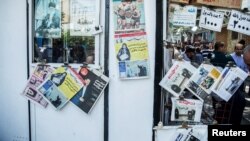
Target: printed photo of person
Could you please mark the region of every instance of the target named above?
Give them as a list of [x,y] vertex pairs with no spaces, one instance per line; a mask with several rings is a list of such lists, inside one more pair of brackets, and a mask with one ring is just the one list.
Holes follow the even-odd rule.
[[[44,0],[45,1],[40,1],[36,2],[35,7],[35,29],[36,37],[50,37],[59,38],[61,35],[61,1],[59,0],[52,1]],[[44,13],[40,12],[42,11],[46,11]]]
[[118,60],[121,61],[129,61],[131,57],[131,56],[130,52],[126,43],[123,43],[121,47],[118,52],[117,57]]
[[228,86],[226,87],[226,91],[227,91],[232,94],[236,91],[239,86],[240,83],[238,83],[242,80],[238,77],[234,77],[236,78],[233,78]]

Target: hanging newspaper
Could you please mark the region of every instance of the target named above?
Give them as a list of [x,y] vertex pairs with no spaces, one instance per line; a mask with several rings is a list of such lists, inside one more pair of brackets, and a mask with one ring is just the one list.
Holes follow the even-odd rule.
[[71,25],[70,32],[70,36],[93,36],[94,28],[95,30],[95,25],[97,25],[96,20],[96,13],[97,9],[96,5],[98,5],[97,0],[71,0],[70,3],[70,27]]
[[80,81],[76,75],[76,72],[72,69],[69,67],[59,67],[55,70],[54,70],[52,74],[46,80],[38,89],[38,91],[42,93],[45,98],[58,110],[59,110],[65,106],[66,104],[83,86],[82,82]]
[[192,66],[190,62],[184,61],[175,61],[174,63],[167,73],[164,77],[159,84],[161,86],[169,92],[176,97],[178,97],[182,94],[183,90],[184,90],[189,78],[191,77],[196,70],[197,69],[193,66]]
[[28,81],[24,90],[22,93],[23,97],[24,96],[36,104],[38,104],[45,108],[46,106],[47,108],[48,103],[43,97],[41,93],[40,93],[36,90],[39,85],[52,73],[53,69],[53,68],[47,65],[40,65],[36,66]]
[[217,12],[209,9],[205,7],[202,7],[201,14],[199,22],[199,27],[200,27],[211,30],[219,32],[221,32],[221,30],[223,22],[224,14],[221,12]]
[[248,74],[238,67],[225,67],[222,72],[218,79],[219,79],[212,88],[212,91],[218,95],[221,98],[226,101],[228,101],[232,96],[238,89],[244,81],[247,78]]
[[108,77],[107,77],[100,72],[96,70],[91,70],[85,67],[81,67],[78,73],[78,75],[83,83],[84,85],[84,86],[71,100],[72,104],[73,103],[86,113],[90,113],[93,108],[102,94],[109,81]]
[[148,46],[145,32],[139,32],[141,33],[136,32],[138,33],[129,34],[115,35],[115,42],[116,40],[115,47],[116,57],[118,62],[119,70],[119,75],[121,79],[135,79],[148,78],[149,76],[149,65]]
[[140,31],[144,32],[145,30],[145,19],[144,4],[144,0],[129,1],[119,0],[113,0],[114,18],[114,26],[115,34],[119,34],[131,32],[136,32]]
[[36,37],[51,38],[60,38],[61,36],[61,0],[53,0],[55,1],[48,0],[44,0],[42,1],[36,1],[35,4],[35,17],[34,15],[35,21],[35,35]]
[[173,97],[171,98],[172,102],[171,120],[172,121],[187,121],[200,122],[202,110],[203,104],[203,102],[199,100],[189,99],[185,99],[181,100],[178,98]]
[[189,80],[188,84],[186,86],[187,89],[201,100],[205,100],[210,93],[211,95],[212,90],[211,89],[212,87],[218,79],[220,75],[220,72],[217,68],[212,65],[206,64],[201,64],[197,70],[192,76]]
[[[207,125],[193,125],[191,128],[191,126],[188,128],[184,128],[186,127],[180,128],[180,127],[176,129],[170,137],[170,140],[169,141],[207,141],[208,134],[207,129]],[[169,140],[165,140],[167,141]]]
[[235,10],[232,10],[229,22],[227,28],[229,30],[235,31],[241,33],[248,35],[250,35],[250,15],[248,14],[243,13]]

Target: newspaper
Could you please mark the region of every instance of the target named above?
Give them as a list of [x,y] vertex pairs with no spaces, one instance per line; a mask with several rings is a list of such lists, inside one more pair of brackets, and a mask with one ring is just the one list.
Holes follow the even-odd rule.
[[167,73],[164,77],[159,84],[161,86],[169,92],[176,97],[179,97],[185,88],[186,83],[187,85],[188,79],[193,75],[193,71],[194,73],[196,69],[194,66],[192,66],[190,62],[184,61],[175,61],[174,63]]
[[199,100],[189,99],[183,99],[183,100],[176,98],[173,97],[171,98],[172,102],[171,120],[172,121],[189,121],[200,122],[202,110],[203,104],[203,102]]
[[52,73],[53,69],[53,68],[47,65],[40,65],[36,66],[33,72],[28,80],[28,81],[23,92],[22,93],[23,96],[27,98],[32,102],[36,104],[40,105],[45,108],[46,106],[47,108],[48,103],[43,97],[41,93],[39,93],[36,89],[47,77],[48,76]]
[[215,67],[213,65],[205,64],[201,64],[197,70],[192,76],[189,80],[188,85],[187,83],[186,87],[190,92],[196,96],[201,100],[205,100],[210,93],[211,95],[212,90],[211,89],[212,87],[218,79],[220,75],[220,71]]
[[187,129],[185,128],[183,128],[177,129],[175,133],[171,136],[171,140],[174,141],[206,141],[207,139],[207,132],[205,132],[196,128],[191,128],[191,127]]
[[49,102],[53,105],[53,107],[59,110],[65,106],[66,104],[83,86],[82,82],[81,82],[75,74],[74,70],[72,68],[68,67],[60,67],[53,71],[53,72],[46,80],[38,89],[38,91],[42,93],[43,95],[47,100]]
[[238,67],[225,67],[222,72],[219,78],[219,79],[212,88],[212,91],[216,94],[221,98],[226,101],[228,101],[232,96],[238,89],[247,77],[249,75]]
[[73,103],[86,113],[90,113],[90,111],[91,111],[103,92],[108,83],[109,79],[109,78],[104,75],[100,72],[96,70],[89,69],[85,67],[83,67],[79,69],[78,74],[84,85],[84,86],[71,100],[72,104]]

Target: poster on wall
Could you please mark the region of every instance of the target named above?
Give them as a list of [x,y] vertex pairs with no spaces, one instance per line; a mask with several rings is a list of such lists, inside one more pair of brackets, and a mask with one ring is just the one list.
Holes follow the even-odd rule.
[[119,69],[119,75],[121,79],[131,79],[148,78],[149,76],[149,63],[148,46],[145,32],[136,32],[138,33],[129,34],[125,34],[115,35],[115,46],[116,58],[118,63]]
[[228,101],[232,96],[238,89],[246,78],[247,78],[248,74],[249,73],[247,73],[238,67],[225,67],[222,72],[219,78],[217,79],[219,79],[212,88],[212,91],[218,95],[221,98],[226,101]]
[[53,0],[55,1],[47,0],[36,0],[35,5],[35,17],[34,15],[35,21],[35,37],[52,38],[61,38],[61,0]]
[[98,100],[101,96],[103,92],[109,81],[109,80],[110,79],[100,72],[96,70],[87,68],[88,67],[83,67],[79,69],[78,73],[80,78],[84,85],[82,89],[71,99],[72,104],[73,103],[83,111],[88,114],[89,113],[91,112],[93,108],[96,104]]
[[250,16],[249,14],[245,14],[241,12],[234,10],[232,10],[231,14],[227,28],[229,30],[230,30],[244,34],[249,35],[250,35]]
[[46,106],[47,108],[48,103],[44,98],[41,93],[40,94],[38,90],[37,92],[37,88],[38,88],[40,84],[42,84],[45,79],[53,72],[53,68],[47,65],[38,65],[36,67],[28,80],[28,82],[25,87],[24,91],[22,93],[23,96],[27,98],[32,102],[36,104],[40,105],[45,108]]
[[197,69],[193,66],[192,66],[190,62],[184,61],[175,61],[174,63],[167,73],[160,82],[159,85],[165,89],[173,95],[173,96],[178,97],[180,96],[185,88],[185,87],[188,82],[188,81],[193,74],[196,70]]
[[172,101],[171,121],[189,121],[200,122],[202,110],[203,104],[203,102],[199,100],[189,99],[181,99],[172,97],[171,99]]
[[219,32],[221,32],[221,30],[223,22],[224,14],[222,13],[211,10],[205,7],[202,7],[201,14],[199,22],[199,27],[200,27],[211,30]]
[[197,11],[197,7],[191,6],[183,6],[185,7],[179,6],[175,6],[173,17],[173,25],[178,26],[190,27],[191,25],[191,27],[196,25],[196,19]]
[[75,71],[69,67],[58,67],[57,69],[53,71],[53,72],[45,81],[40,87],[39,85],[38,91],[43,94],[43,95],[47,100],[49,102],[53,105],[53,107],[57,109],[58,110],[62,109],[66,104],[76,93],[80,91],[80,90],[83,86],[82,82],[81,82],[77,76]]
[[206,99],[208,95],[210,95],[212,91],[211,89],[214,84],[215,86],[215,82],[219,80],[218,79],[221,73],[220,72],[217,68],[212,65],[206,64],[201,64],[198,69],[197,69],[189,80],[188,84],[186,86],[187,89],[197,97],[201,100],[205,100]]
[[96,0],[71,0],[70,3],[70,21],[71,25],[70,32],[70,36],[93,36],[94,29],[96,22],[96,18],[95,20],[96,14]]
[[144,4],[144,0],[125,0],[127,1],[121,0],[113,0],[113,9],[114,9],[113,13],[114,17],[113,16],[114,22],[114,26],[115,34],[119,34],[123,33],[141,31],[145,31],[145,19]]

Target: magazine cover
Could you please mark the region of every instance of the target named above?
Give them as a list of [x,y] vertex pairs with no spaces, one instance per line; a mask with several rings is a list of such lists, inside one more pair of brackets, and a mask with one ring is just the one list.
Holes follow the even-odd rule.
[[96,5],[97,5],[96,0],[71,0],[70,3],[70,23],[72,27],[71,29],[70,27],[70,36],[94,36],[92,35],[94,31],[95,25],[97,25],[96,20],[96,10],[97,12]]
[[149,59],[148,50],[148,46],[146,38],[146,34],[145,32],[141,32],[139,33],[127,34],[119,35],[115,35],[115,42],[116,40],[115,46],[116,58],[118,63],[119,69],[119,75],[121,79],[135,79],[148,78],[149,76],[149,64],[148,57]]
[[43,97],[41,93],[40,93],[36,90],[39,85],[42,84],[45,79],[52,73],[53,69],[53,68],[47,65],[37,65],[34,70],[29,79],[28,78],[28,83],[27,83],[25,88],[23,92],[22,91],[22,95],[29,99],[32,102],[36,104],[38,104],[45,108],[46,106],[47,108],[48,103]]
[[52,0],[54,1],[48,0],[35,0],[35,23],[35,35],[36,37],[51,38],[61,38],[61,0]]
[[232,96],[238,89],[240,86],[244,81],[247,77],[249,75],[238,67],[225,67],[222,72],[217,83],[216,83],[212,89],[212,91],[218,95],[221,98],[226,101],[228,101]]
[[123,33],[139,31],[145,31],[145,19],[144,4],[144,0],[125,0],[127,1],[121,0],[113,0],[113,4],[114,26],[115,34],[119,34]]
[[184,61],[175,61],[174,63],[167,73],[163,78],[159,84],[159,85],[165,89],[169,92],[176,97],[179,97],[183,91],[184,90],[189,78],[191,77],[196,70],[197,69],[193,66],[192,66],[190,62]]
[[38,91],[42,93],[45,98],[58,110],[59,110],[78,92],[79,92],[83,85],[82,84],[82,83],[75,74],[75,72],[69,67],[59,67],[55,70],[54,70],[52,74],[46,80],[38,89]]
[[215,67],[213,65],[205,64],[201,64],[198,69],[197,69],[189,80],[189,81],[186,86],[187,89],[201,100],[205,100],[210,93],[211,95],[212,90],[211,89],[212,87],[218,79],[220,75],[220,71]]
[[96,70],[91,70],[86,67],[82,67],[79,71],[79,75],[81,78],[84,85],[84,86],[71,100],[72,104],[73,103],[86,113],[90,113],[93,108],[98,100],[102,94],[109,81],[109,78],[104,75],[100,72]]
[[189,99],[185,99],[181,100],[178,98],[173,97],[171,98],[172,102],[171,120],[172,121],[189,121],[200,122],[202,110],[203,104],[203,102],[199,100]]

